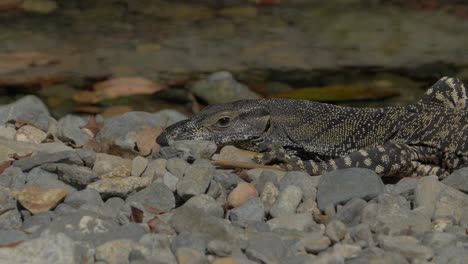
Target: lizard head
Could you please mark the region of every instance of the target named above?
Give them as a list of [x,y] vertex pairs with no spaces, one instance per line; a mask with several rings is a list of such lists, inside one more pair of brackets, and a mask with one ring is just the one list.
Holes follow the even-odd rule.
[[181,121],[166,128],[164,132],[157,138],[157,142],[161,145],[169,145],[176,140],[202,140],[213,141],[219,146],[231,144],[239,146],[247,142],[254,142],[262,139],[264,134],[268,132],[270,125],[270,115],[268,109],[264,106],[260,104],[258,100],[243,100],[230,103],[208,106],[195,116],[193,118]]

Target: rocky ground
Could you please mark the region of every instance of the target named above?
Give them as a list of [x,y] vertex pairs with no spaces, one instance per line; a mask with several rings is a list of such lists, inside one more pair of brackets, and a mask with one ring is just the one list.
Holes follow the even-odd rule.
[[270,169],[231,170],[214,166],[210,159],[250,161],[253,154],[226,145],[219,153],[212,142],[180,141],[170,147],[154,147],[154,133],[140,133],[155,127],[164,127],[186,117],[176,112],[167,110],[155,113],[133,112],[104,119],[99,117],[88,120],[79,116],[69,115],[55,121],[39,98],[28,96],[8,105],[0,106],[0,224],[0,263],[282,263],[468,263],[468,168],[460,169],[441,181],[435,177],[405,178],[394,184],[385,184],[374,172],[364,169],[340,170],[312,177],[303,172],[286,172]]

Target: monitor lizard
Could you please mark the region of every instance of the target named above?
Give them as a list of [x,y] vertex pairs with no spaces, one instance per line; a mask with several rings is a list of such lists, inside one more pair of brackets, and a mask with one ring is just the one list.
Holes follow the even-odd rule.
[[263,161],[281,160],[286,162],[289,169],[302,169],[313,175],[319,175],[331,170],[354,167],[370,168],[381,176],[434,175],[444,177],[454,170],[468,165],[468,127],[467,90],[459,79],[444,77],[427,90],[423,97],[415,103],[404,106],[376,108],[361,108],[345,107],[305,100],[283,99],[271,99],[243,100],[230,103],[208,106],[191,119],[185,120],[168,127],[156,140],[161,145],[167,145],[176,140],[210,140],[221,146],[233,145],[241,148],[265,153]]

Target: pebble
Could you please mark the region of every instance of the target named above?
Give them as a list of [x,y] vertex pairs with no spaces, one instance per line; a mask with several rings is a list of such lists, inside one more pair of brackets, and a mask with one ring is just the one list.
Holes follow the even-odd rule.
[[16,141],[25,142],[36,144],[38,144],[42,142],[46,139],[47,135],[47,133],[33,126],[29,125],[24,125],[19,128],[16,132],[15,139]]
[[210,166],[209,167],[202,165],[193,164],[187,167],[185,174],[183,178],[179,180],[176,186],[178,195],[183,199],[187,200],[196,195],[203,194],[207,191],[213,174],[214,168]]
[[286,215],[294,214],[297,208],[301,201],[303,194],[301,188],[294,185],[288,185],[284,190],[280,191],[278,198],[270,210],[270,215],[275,218]]
[[59,163],[72,164],[81,166],[85,164],[83,162],[75,151],[61,151],[59,152],[51,153],[41,152],[37,152],[34,156],[29,157],[14,161],[12,165],[18,167],[24,171],[28,171],[37,166],[48,163]]
[[150,254],[149,249],[132,240],[128,239],[119,239],[106,242],[96,248],[95,260],[99,262],[101,261],[107,263],[129,263],[129,258],[131,254],[136,254],[137,251],[143,258]]
[[178,158],[170,158],[172,159],[168,159],[166,164],[166,168],[170,173],[179,178],[182,178],[185,172],[185,171],[189,165],[185,160]]
[[182,248],[178,248],[175,252],[175,254],[177,261],[177,263],[182,264],[203,264],[205,263],[205,259],[204,254],[199,252],[199,251],[189,248],[185,247],[180,247]]
[[326,250],[331,244],[331,240],[328,237],[324,236],[322,232],[311,232],[313,233],[309,233],[297,243],[294,247],[298,248],[299,250],[303,250],[308,253],[313,254],[317,254],[322,251]]
[[140,156],[136,156],[132,161],[131,170],[131,176],[134,176],[138,177],[142,175],[142,174],[145,170],[148,164],[148,159],[145,158]]
[[285,174],[279,183],[279,188],[281,192],[283,190],[289,186],[293,185],[301,188],[304,199],[316,199],[317,186],[317,182],[312,179],[314,178],[304,172],[297,171],[293,171]]
[[231,210],[229,214],[229,218],[232,222],[234,224],[244,227],[253,222],[258,222],[263,221],[265,216],[265,212],[264,205],[261,199],[257,197],[250,199],[241,205]]
[[177,188],[177,183],[179,182],[179,178],[175,176],[169,172],[167,172],[163,175],[162,180],[162,181],[172,192],[176,192]]
[[156,210],[159,210],[163,212],[168,212],[175,207],[175,199],[174,195],[170,189],[165,185],[161,183],[155,182],[140,191],[131,194],[127,197],[126,202],[131,205],[148,206]]
[[230,206],[234,207],[238,207],[240,206],[249,200],[253,198],[258,196],[258,193],[256,189],[252,184],[245,182],[240,182],[230,193],[227,199],[228,202]]
[[334,206],[338,204],[344,203],[354,198],[361,198],[365,200],[371,200],[384,191],[384,185],[380,177],[372,170],[360,168],[351,168],[349,169],[337,170],[326,173],[321,177],[317,190],[317,202],[320,209],[323,210],[330,206]]
[[121,178],[108,178],[99,180],[88,184],[87,188],[94,189],[100,193],[103,198],[116,197],[120,197],[124,198],[134,191],[142,189],[150,184],[152,180],[145,178],[137,177],[133,177]]
[[181,141],[176,141],[171,144],[171,147],[175,148],[183,153],[183,160],[194,159],[196,160],[201,159],[210,159],[212,155],[216,152],[217,146],[214,142],[208,141],[183,140],[179,140]]
[[92,189],[84,189],[70,194],[65,198],[64,203],[74,208],[78,208],[83,205],[87,204],[89,205],[90,204],[98,206],[102,206],[105,204],[104,203],[100,195],[96,190]]
[[420,260],[430,260],[434,254],[432,249],[421,244],[416,238],[409,236],[392,236],[380,235],[376,238],[379,244],[384,250],[394,251],[401,254],[407,258],[411,260],[419,259]]
[[82,189],[86,187],[90,184],[98,180],[99,178],[91,169],[87,167],[68,164],[60,163],[53,163],[49,164],[45,164],[41,166],[41,169],[45,170],[52,173],[56,173],[58,175],[58,179],[71,186],[77,189]]
[[287,247],[278,235],[271,233],[260,233],[254,237],[249,240],[247,248],[245,250],[245,254],[251,259],[259,261],[265,263],[278,263],[277,261],[287,254]]
[[222,148],[221,148],[220,152],[217,156],[212,159],[217,160],[225,160],[243,162],[253,162],[253,157],[254,159],[257,154],[257,153],[240,149],[234,146],[228,145]]
[[328,223],[325,230],[325,234],[335,243],[340,241],[344,238],[347,233],[347,231],[346,227],[344,223],[338,220],[332,220],[332,221]]
[[224,241],[216,240],[211,240],[207,245],[207,252],[214,255],[221,257],[223,257],[230,256],[233,250],[233,246],[230,244]]
[[260,197],[265,207],[265,211],[269,213],[271,208],[272,208],[276,201],[279,194],[279,191],[277,187],[271,182],[267,182],[264,186]]
[[59,119],[57,127],[57,137],[63,141],[71,143],[77,146],[83,146],[86,142],[92,138],[92,135],[84,129],[80,128],[86,125],[87,121],[86,119],[76,115],[69,114]]
[[173,252],[176,252],[178,248],[190,248],[198,251],[203,254],[206,250],[207,246],[207,238],[204,234],[191,232],[182,232],[175,237],[174,237],[171,244],[171,248]]
[[93,168],[96,158],[96,154],[94,151],[85,149],[76,149],[75,151],[84,163],[85,166],[89,168]]
[[359,224],[359,223],[361,219],[361,215],[362,211],[367,204],[368,203],[364,200],[360,198],[353,198],[344,205],[345,206],[340,207],[335,217],[335,218],[339,220],[348,226],[353,226]]
[[214,198],[208,195],[204,194],[199,194],[201,195],[194,196],[187,201],[183,206],[187,206],[196,208],[204,212],[205,213],[216,217],[223,218],[224,214],[224,211],[222,206],[214,200]]
[[27,185],[22,189],[18,191],[14,191],[12,194],[18,201],[21,205],[29,211],[34,214],[52,209],[67,195],[67,191],[63,189],[59,188],[51,188],[34,185]]
[[316,229],[317,225],[314,221],[311,214],[307,213],[301,213],[299,214],[291,214],[282,216],[268,220],[267,222],[271,229],[272,230],[284,228],[282,229],[288,229],[302,231],[306,231],[310,229]]
[[220,184],[224,189],[230,192],[240,183],[244,181],[237,175],[236,174],[225,171],[216,170],[213,176],[213,180]]
[[16,230],[10,229],[12,230],[0,230],[0,248],[10,244],[12,244],[28,240],[29,239],[28,235],[24,232],[20,230]]
[[459,190],[465,193],[468,193],[468,168],[462,168],[455,171],[442,181],[442,183],[451,187]]
[[[60,188],[66,190],[67,193],[70,194],[76,191],[76,189],[60,180],[58,180],[58,175],[53,173],[48,172],[38,167],[37,167],[33,169],[27,174],[26,184],[29,185],[35,185],[39,186],[46,187]],[[12,189],[16,189],[13,186]]]
[[167,160],[163,159],[158,159],[150,161],[144,171],[141,176],[143,178],[148,178],[152,180],[155,180],[164,177],[164,176],[167,172],[168,171],[164,168],[166,167]]
[[50,115],[48,110],[44,103],[37,97],[33,95],[28,95],[10,104],[0,106],[0,124],[4,124],[11,120],[20,120],[23,122],[31,125],[38,128],[44,132],[48,130],[49,125],[49,121]]

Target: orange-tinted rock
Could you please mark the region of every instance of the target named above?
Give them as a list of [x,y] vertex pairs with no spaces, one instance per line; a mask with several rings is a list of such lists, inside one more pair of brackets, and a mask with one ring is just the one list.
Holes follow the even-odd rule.
[[13,192],[13,196],[18,200],[20,204],[33,214],[36,214],[40,212],[47,211],[53,208],[67,195],[67,191],[63,189],[59,188],[51,188],[33,185],[28,185],[21,190]]
[[239,262],[235,259],[231,257],[222,257],[224,258],[219,258],[213,261],[212,264],[238,264]]
[[229,195],[228,198],[228,203],[233,207],[237,207],[241,205],[250,199],[258,196],[258,193],[256,189],[253,184],[245,182],[240,182],[232,191]]

